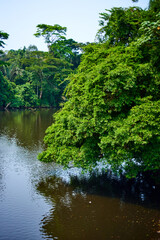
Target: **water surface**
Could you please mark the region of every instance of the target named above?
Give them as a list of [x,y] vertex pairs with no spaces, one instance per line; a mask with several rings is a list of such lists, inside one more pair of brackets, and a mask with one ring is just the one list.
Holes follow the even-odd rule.
[[51,124],[53,111],[49,110],[33,111],[26,110],[22,111],[0,112],[0,240],[32,240],[49,239],[72,240],[108,240],[112,239],[131,240],[156,240],[160,239],[160,199],[158,187],[153,185],[142,178],[135,181],[127,181],[119,182],[116,178],[107,175],[99,176],[93,176],[87,182],[83,175],[79,178],[73,175],[80,174],[78,170],[64,170],[52,163],[50,164],[42,163],[37,160],[37,153],[41,151],[44,147],[42,141],[44,134],[46,128]]

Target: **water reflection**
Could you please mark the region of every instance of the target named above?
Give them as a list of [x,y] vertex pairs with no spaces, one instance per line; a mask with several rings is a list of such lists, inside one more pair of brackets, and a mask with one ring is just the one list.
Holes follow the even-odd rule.
[[25,240],[32,239],[37,240],[44,239],[39,230],[39,222],[43,215],[45,216],[51,207],[50,202],[45,199],[42,195],[38,194],[34,186],[39,179],[40,176],[44,176],[49,166],[43,164],[37,160],[37,153],[41,150],[42,144],[42,140],[46,128],[51,122],[53,112],[44,110],[35,112],[25,111],[0,112],[0,240]]
[[25,240],[32,239],[37,240],[44,239],[77,240],[108,240],[112,239],[131,240],[159,240],[160,234],[156,232],[160,230],[160,204],[159,189],[150,182],[141,176],[134,181],[128,181],[124,180],[120,182],[112,175],[94,175],[90,178],[86,177],[76,177],[79,173],[76,169],[64,170],[60,167],[53,164],[48,164],[42,163],[37,160],[37,153],[42,150],[43,146],[42,141],[46,128],[52,123],[53,110],[45,110],[38,111],[31,111],[27,110],[23,111],[0,112],[0,240]]
[[17,143],[21,146],[33,149],[34,148],[40,145],[44,136],[46,128],[50,125],[53,120],[52,114],[53,116],[54,110],[52,109],[43,109],[45,110],[30,111],[32,110],[12,111],[4,111],[6,112],[0,111],[0,135],[3,134],[7,135],[10,138],[12,138],[16,139]]
[[[84,180],[72,179],[71,185],[66,183],[59,178],[54,177],[49,177],[43,180],[38,184],[37,189],[42,195],[48,198],[53,202],[54,206],[50,211],[49,215],[41,220],[41,230],[45,236],[50,236],[51,239],[63,239],[67,240],[80,239],[86,240],[91,239],[95,240],[99,239],[103,240],[118,239],[129,240],[127,239],[142,240],[150,239],[159,240],[159,234],[157,232],[159,228],[158,224],[160,219],[159,204],[160,197],[157,196],[156,200],[151,198],[147,191],[148,187],[144,182],[142,187],[137,183],[128,181],[120,182],[114,179],[112,180],[105,175],[100,177],[94,176],[88,181]],[[141,195],[142,191],[145,196],[146,202]],[[158,191],[154,192],[155,195],[159,192]],[[155,209],[150,206],[152,206],[159,209]]]

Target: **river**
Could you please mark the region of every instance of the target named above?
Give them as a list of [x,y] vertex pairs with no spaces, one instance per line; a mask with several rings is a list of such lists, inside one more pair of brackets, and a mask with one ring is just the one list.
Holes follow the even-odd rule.
[[37,160],[37,155],[44,147],[42,142],[46,128],[51,124],[52,120],[53,110],[44,109],[36,111],[27,110],[19,111],[1,111],[0,114],[0,240],[35,240],[48,239],[71,240],[110,240],[114,239],[127,240],[160,240],[160,195],[159,188],[153,184],[148,183],[143,178],[132,181],[119,182],[113,175],[100,175],[95,174],[87,180],[88,176],[81,176],[77,169],[64,170],[60,167],[53,163],[43,163]]

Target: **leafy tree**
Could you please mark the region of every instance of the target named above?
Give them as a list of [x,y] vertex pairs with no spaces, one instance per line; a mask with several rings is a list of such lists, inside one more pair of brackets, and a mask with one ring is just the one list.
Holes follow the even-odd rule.
[[72,72],[72,70],[76,69],[80,62],[80,52],[81,44],[79,44],[72,39],[66,39],[65,34],[66,36],[66,27],[62,27],[56,24],[54,26],[43,24],[39,24],[37,27],[37,33],[34,35],[37,37],[43,36],[45,38],[45,42],[48,44],[49,52],[45,56],[43,60],[41,58],[42,63],[35,67],[33,64],[33,69],[41,69],[41,73],[39,77],[41,80],[41,97],[43,88],[43,99],[46,101],[44,102],[52,105],[58,107],[58,102],[62,101],[61,97],[67,82],[63,80]]
[[152,12],[153,11],[154,14],[156,12],[157,14],[160,10],[160,5],[159,0],[150,0],[149,3],[149,8]]
[[65,77],[67,77],[71,70],[70,64],[64,60],[58,58],[54,58],[51,53],[35,52],[32,54],[32,58],[30,58],[30,64],[31,65],[26,68],[28,71],[32,72],[32,85],[34,86],[36,94],[40,100],[41,105],[58,107],[58,105],[61,100],[61,96],[64,89],[65,82],[64,84],[63,82]]
[[103,13],[100,14],[101,19],[99,23],[100,23],[101,28],[98,32],[97,37],[100,42],[103,42],[107,40],[109,41],[111,45],[123,44],[127,44],[132,41],[136,36],[137,38],[139,33],[138,30],[141,25],[142,21],[144,21],[146,17],[146,11],[138,7],[131,7],[129,8],[124,8],[126,9],[120,8],[112,8],[111,10],[107,10],[107,12]]
[[[3,75],[0,69],[0,107],[7,107],[9,105],[11,100],[13,96],[13,92],[12,85]],[[4,40],[8,39],[9,35],[10,34],[0,31],[0,47],[3,48],[5,44]],[[0,58],[0,67],[4,65],[5,63]],[[3,51],[1,49],[0,51],[0,57],[4,56],[3,55]]]
[[26,82],[28,83],[21,85],[17,85],[15,89],[14,99],[13,100],[11,104],[11,107],[35,107],[39,106],[39,103],[38,98],[33,89],[30,83]]
[[2,31],[0,31],[0,47],[4,47],[5,43],[4,40],[8,39],[9,35],[9,34]]
[[[91,169],[100,161],[106,162],[106,166],[110,165],[113,170],[121,172],[125,169],[125,174],[129,177],[135,177],[139,171],[155,170],[160,169],[160,153],[159,149],[160,141],[160,103],[159,58],[159,54],[155,55],[155,53],[159,48],[159,19],[158,15],[150,16],[149,11],[144,11],[140,9],[117,9],[113,8],[111,17],[106,28],[107,42],[96,44],[89,44],[85,49],[85,53],[82,57],[82,61],[76,74],[72,74],[68,77],[69,83],[66,89],[66,93],[68,100],[62,109],[54,116],[54,123],[47,129],[44,141],[47,147],[45,151],[39,155],[39,159],[45,161],[54,161],[63,165],[67,166],[71,163],[76,166],[86,169]],[[119,24],[124,19],[129,22],[129,16],[136,16],[134,26],[132,17],[130,27],[124,24],[123,35],[115,30]],[[131,10],[136,12],[132,15]]]
[[13,86],[11,82],[9,81],[3,76],[1,70],[0,72],[0,107],[4,107],[3,108],[7,107],[7,104],[8,106],[11,102],[13,98]]
[[[2,31],[0,31],[0,49],[1,48],[4,48],[5,43],[4,40],[8,39],[9,35],[9,34]],[[1,49],[0,50],[0,58],[2,56],[3,52]],[[0,60],[0,66],[4,64],[4,62]]]
[[47,42],[48,47],[52,44],[63,39],[65,39],[65,37],[67,29],[66,27],[63,27],[57,24],[53,25],[55,26],[44,24],[38,24],[37,27],[37,31],[34,35],[37,37],[43,36],[45,40],[46,44]]
[[59,41],[58,41],[50,46],[50,52],[53,53],[54,57],[58,57],[59,58],[64,59],[70,63],[72,64],[72,69],[76,69],[80,63],[80,61],[81,53],[80,55],[82,44],[78,43],[72,39],[64,39]]

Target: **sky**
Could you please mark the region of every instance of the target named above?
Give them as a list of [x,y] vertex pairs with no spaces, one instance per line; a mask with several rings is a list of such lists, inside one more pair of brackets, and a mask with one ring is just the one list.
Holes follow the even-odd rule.
[[47,47],[45,43],[43,38],[37,38],[33,35],[36,33],[36,26],[39,24],[46,24],[51,25],[58,24],[64,27],[67,27],[67,38],[71,38],[78,42],[93,42],[96,34],[99,28],[99,13],[105,12],[105,9],[110,9],[113,7],[121,7],[138,6],[142,8],[147,8],[149,0],[141,0],[137,3],[134,3],[130,0],[78,0],[80,1],[72,0],[0,0],[0,30],[9,33],[9,39],[5,41],[6,43],[4,50],[16,49],[23,49],[24,46],[27,47],[30,45],[36,45],[39,50],[46,51]]

